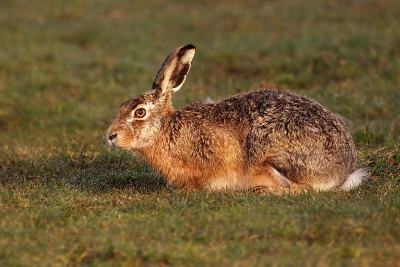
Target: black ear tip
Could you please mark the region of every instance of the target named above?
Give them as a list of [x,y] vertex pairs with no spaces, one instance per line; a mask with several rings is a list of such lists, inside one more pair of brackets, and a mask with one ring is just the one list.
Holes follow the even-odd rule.
[[194,45],[190,44],[187,45],[183,47],[182,48],[186,50],[189,49],[196,49],[196,47]]

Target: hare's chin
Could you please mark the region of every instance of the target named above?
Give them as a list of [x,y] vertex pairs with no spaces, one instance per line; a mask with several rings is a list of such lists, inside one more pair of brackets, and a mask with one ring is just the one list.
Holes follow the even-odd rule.
[[127,150],[131,148],[122,147],[117,144],[114,142],[110,140],[108,140],[108,143],[110,147],[113,147],[125,150]]

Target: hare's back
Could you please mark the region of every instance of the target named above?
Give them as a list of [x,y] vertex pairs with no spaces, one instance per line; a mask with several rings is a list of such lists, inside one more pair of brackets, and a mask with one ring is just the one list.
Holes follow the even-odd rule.
[[316,127],[322,127],[326,125],[338,124],[344,125],[339,117],[326,109],[315,101],[309,98],[289,93],[265,89],[260,89],[245,93],[239,94],[215,104],[213,108],[214,117],[218,119],[220,117],[226,119],[227,117],[233,120],[239,120],[243,122],[248,122],[250,125],[263,123],[266,128],[280,127],[284,125],[294,124],[298,126],[307,125],[313,125]]
[[178,114],[188,121],[195,121],[198,123],[203,123],[221,125],[239,125],[250,128],[261,127],[265,134],[272,132],[297,132],[307,126],[312,131],[316,132],[336,130],[347,130],[340,117],[327,110],[315,101],[306,97],[284,92],[275,91],[266,89],[260,89],[245,93],[239,94],[216,103],[195,103],[182,109]]

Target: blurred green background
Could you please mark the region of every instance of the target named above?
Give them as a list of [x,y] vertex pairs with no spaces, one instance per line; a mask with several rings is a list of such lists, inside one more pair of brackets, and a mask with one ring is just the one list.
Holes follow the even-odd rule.
[[101,145],[101,138],[120,103],[149,89],[157,71],[166,55],[177,47],[190,43],[197,45],[197,52],[190,75],[182,91],[174,95],[174,103],[178,107],[210,97],[215,100],[258,87],[277,87],[310,96],[348,119],[349,126],[361,144],[386,145],[394,141],[399,142],[399,78],[399,52],[400,42],[399,9],[396,1],[286,1],[77,1],[18,1],[2,1],[0,12],[0,71],[1,83],[0,116],[1,146],[11,145],[39,147],[63,140],[89,141]]
[[[0,0],[0,9],[0,261],[7,265],[41,264],[46,265],[105,264],[252,265],[274,265],[299,263],[312,266],[341,265],[399,264],[400,238],[394,226],[399,225],[400,61],[400,0],[309,1],[293,0],[206,1],[116,0],[58,1]],[[162,178],[129,154],[109,148],[105,139],[106,130],[121,103],[148,90],[164,58],[176,47],[193,43],[198,49],[184,87],[173,96],[174,107],[178,108],[209,97],[216,100],[260,87],[286,90],[313,98],[334,112],[343,116],[353,135],[359,152],[359,165],[370,169],[371,179],[353,193],[331,192],[281,198],[240,193],[235,194],[195,192],[187,193],[168,188]]]

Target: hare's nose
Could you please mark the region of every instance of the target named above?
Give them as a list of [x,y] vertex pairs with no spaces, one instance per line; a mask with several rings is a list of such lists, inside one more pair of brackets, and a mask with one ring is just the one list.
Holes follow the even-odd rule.
[[112,134],[114,135],[109,135],[108,139],[111,141],[118,135],[116,134]]

